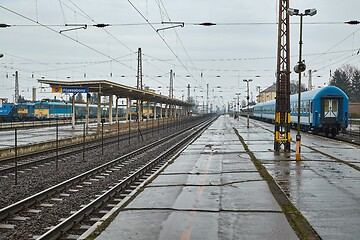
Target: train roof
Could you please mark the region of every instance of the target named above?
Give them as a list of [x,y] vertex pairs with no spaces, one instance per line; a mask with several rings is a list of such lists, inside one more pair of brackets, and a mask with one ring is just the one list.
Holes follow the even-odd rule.
[[[335,86],[327,86],[327,87],[315,89],[310,91],[301,92],[301,100],[311,100],[319,98],[322,96],[326,95],[331,96],[337,95],[341,95],[343,98],[348,99],[348,96],[339,88]],[[256,104],[256,107],[266,106],[271,105],[275,105],[276,101],[277,100],[271,100],[269,101]],[[290,96],[290,101],[297,101],[298,97],[298,93]]]
[[[320,88],[314,90],[303,92],[301,94],[301,100],[311,100],[319,98],[325,95],[332,96],[336,95],[340,95],[344,98],[348,99],[348,96],[339,88],[335,86],[326,86],[328,87]],[[295,95],[291,95],[290,100],[291,101],[297,100],[298,96],[298,94],[293,94]]]
[[46,101],[36,101],[35,104],[37,105],[41,104],[42,105],[64,105],[71,104],[71,103],[59,101],[54,102],[50,101],[52,102]]

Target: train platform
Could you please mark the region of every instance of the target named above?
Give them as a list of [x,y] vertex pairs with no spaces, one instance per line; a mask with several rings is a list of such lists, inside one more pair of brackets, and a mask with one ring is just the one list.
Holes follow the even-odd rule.
[[166,168],[149,184],[144,187],[136,198],[123,208],[114,220],[96,239],[226,239],[298,239],[281,208],[271,192],[266,181],[260,175],[247,152],[234,131],[234,127],[245,128],[240,123],[228,117],[221,117],[194,142],[183,151],[173,163]]
[[[147,184],[133,192],[133,198],[123,202],[114,212],[119,213],[116,217],[108,215],[112,221],[108,226],[109,219],[100,219],[99,224],[105,222],[101,227],[103,231],[96,239],[266,239],[359,239],[360,213],[360,167],[360,147],[333,140],[325,140],[313,135],[303,134],[302,143],[302,161],[295,161],[295,144],[292,144],[292,152],[278,154],[273,151],[273,125],[251,121],[249,130],[246,126],[246,119],[242,118],[238,121],[226,116],[222,116],[166,168]],[[265,177],[261,171],[270,175]],[[280,192],[275,190],[281,188]]]

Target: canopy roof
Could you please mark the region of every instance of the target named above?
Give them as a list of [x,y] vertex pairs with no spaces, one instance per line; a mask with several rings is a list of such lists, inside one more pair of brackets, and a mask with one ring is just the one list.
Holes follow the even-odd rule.
[[139,89],[113,82],[105,80],[91,80],[85,81],[81,80],[77,81],[61,80],[54,80],[38,79],[38,82],[45,84],[49,84],[52,88],[56,89],[63,88],[89,88],[88,92],[99,93],[104,96],[113,95],[123,98],[129,97],[130,99],[148,101],[154,102],[174,105],[179,106],[193,106],[193,104],[180,100],[167,97],[148,90],[143,90]]

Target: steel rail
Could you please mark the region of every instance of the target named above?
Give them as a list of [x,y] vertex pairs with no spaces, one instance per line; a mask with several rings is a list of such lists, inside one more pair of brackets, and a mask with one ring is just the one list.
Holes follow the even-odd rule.
[[[52,161],[57,158],[57,156],[52,156],[47,158],[28,162],[21,164],[21,163],[16,167],[20,170]],[[59,158],[74,154],[84,151],[83,146],[83,142],[71,145],[58,148],[59,151],[64,151],[71,148],[80,148],[75,150],[64,153],[58,155]],[[52,153],[57,149],[50,149],[39,152],[37,152],[19,156],[18,159],[24,158],[28,158],[37,156],[48,153]],[[120,139],[117,139],[117,136],[111,136],[106,139],[108,144],[112,144],[116,143],[120,140],[121,141],[128,139],[128,133],[122,133]],[[14,167],[13,166],[9,167],[0,169],[0,175],[3,174],[9,173],[14,171]],[[10,158],[6,159],[0,160],[0,164],[7,164],[15,161],[15,158]],[[85,147],[85,151],[92,150],[97,147],[101,147],[101,144],[94,145]],[[87,145],[97,143],[99,139],[87,141],[86,142]],[[150,129],[146,129],[143,134],[148,134],[153,131]],[[135,138],[137,136],[132,136],[131,139]],[[110,140],[115,138],[117,140]]]
[[[162,143],[167,141],[175,136],[179,134],[178,132],[145,146],[140,148],[121,157],[115,159],[111,161],[93,169],[72,178],[40,192],[36,194],[1,209],[0,210],[0,221],[7,217],[20,211],[23,209],[28,207],[44,199],[68,188],[73,185],[86,179],[106,169],[111,167],[119,162],[135,156],[142,153],[151,148]],[[184,132],[189,131],[195,127],[190,127],[179,132]]]
[[150,170],[159,164],[170,154],[175,152],[183,146],[187,142],[189,142],[198,137],[215,119],[211,119],[213,120],[207,122],[194,132],[181,141],[174,145],[169,149],[168,149],[160,155],[125,179],[97,198],[92,202],[88,204],[78,211],[60,223],[50,230],[39,237],[38,240],[49,239],[56,239],[67,232],[69,230],[76,224],[80,222],[83,218],[89,215],[110,199],[115,195],[125,189],[140,178],[144,176]]

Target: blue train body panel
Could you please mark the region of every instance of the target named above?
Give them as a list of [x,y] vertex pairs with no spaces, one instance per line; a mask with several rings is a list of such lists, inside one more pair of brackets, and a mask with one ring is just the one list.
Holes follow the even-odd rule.
[[[66,118],[70,118],[72,115],[72,103],[68,103],[59,101],[45,101],[47,102],[41,101],[43,102],[35,102],[35,116],[40,119],[45,119]],[[81,103],[79,104],[75,104],[75,114],[76,118],[86,118],[86,104]],[[89,105],[89,118],[93,118],[97,117],[97,105]],[[109,117],[109,107],[101,107],[101,112],[100,110],[101,117]],[[116,113],[115,106],[112,109],[112,116],[115,117]],[[124,110],[120,108],[119,111],[119,116],[124,115]]]
[[21,120],[30,120],[35,119],[34,111],[35,109],[35,103],[29,102],[25,102],[27,103],[19,103],[17,106],[17,115],[20,121]]
[[10,114],[15,105],[12,103],[4,103],[0,108],[0,115],[2,116],[6,116]]
[[[349,101],[347,95],[340,89],[334,86],[328,86],[323,88],[301,93],[300,116],[300,125],[302,129],[309,130],[314,130],[317,132],[324,132],[327,136],[330,132],[334,136],[339,132],[337,131],[346,129],[348,125],[348,107]],[[271,122],[275,122],[275,107],[276,101],[272,99],[271,101],[260,103],[254,106],[251,112],[251,116],[260,119]],[[296,94],[290,96],[290,122],[293,126],[298,125],[298,95]]]
[[[34,102],[36,103],[30,102],[20,103],[16,104],[12,103],[1,103],[0,108],[0,122],[21,121],[43,119],[61,119],[70,118],[72,115],[72,105],[73,104],[57,100],[53,100],[45,99],[45,100]],[[79,104],[75,104],[75,114],[76,118],[86,118],[86,103],[81,103]],[[89,118],[93,118],[97,117],[97,105],[89,105]],[[106,106],[101,106],[100,114],[102,118],[109,117],[109,108]],[[119,107],[118,111],[119,117],[124,116],[125,112],[123,108]],[[114,106],[112,109],[112,116],[115,117],[116,115],[116,109]]]
[[2,103],[0,107],[0,120],[1,122],[14,121],[14,120],[16,117],[16,113],[17,105],[13,103]]

